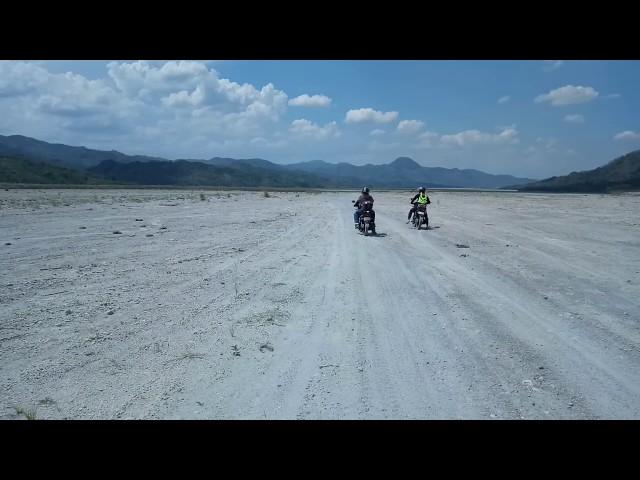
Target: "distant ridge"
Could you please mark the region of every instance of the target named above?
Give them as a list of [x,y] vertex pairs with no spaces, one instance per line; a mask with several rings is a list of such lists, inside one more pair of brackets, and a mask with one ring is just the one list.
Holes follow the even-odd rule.
[[513,187],[520,191],[529,192],[564,192],[601,193],[617,191],[640,191],[640,150],[636,150],[613,160],[605,165],[589,171],[573,172],[565,176],[556,176],[540,181]]
[[506,175],[494,175],[471,169],[451,169],[439,167],[424,167],[409,157],[399,157],[385,165],[353,165],[349,163],[330,163],[320,160],[284,165],[258,158],[242,159],[215,157],[206,160],[196,159],[169,160],[157,157],[125,154],[114,150],[104,151],[60,144],[54,144],[19,135],[0,136],[0,155],[9,158],[48,163],[55,166],[91,172],[93,176],[103,177],[110,182],[134,182],[141,185],[161,184],[166,185],[272,186],[305,187],[332,187],[359,188],[365,185],[375,188],[414,188],[421,186],[432,188],[498,188],[529,183],[534,180]]

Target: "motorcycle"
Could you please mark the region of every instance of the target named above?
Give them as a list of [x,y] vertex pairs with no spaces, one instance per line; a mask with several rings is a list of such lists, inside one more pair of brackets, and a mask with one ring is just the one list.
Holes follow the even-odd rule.
[[[368,201],[364,201],[360,206],[362,211],[359,219],[358,230],[366,236],[368,236],[370,232],[372,235],[376,235],[375,224],[375,213],[372,207],[372,202]],[[352,203],[356,203],[352,199]]]
[[418,229],[421,229],[422,225],[425,225],[427,230],[429,221],[426,209],[426,204],[422,205],[418,204],[412,218],[412,225]]

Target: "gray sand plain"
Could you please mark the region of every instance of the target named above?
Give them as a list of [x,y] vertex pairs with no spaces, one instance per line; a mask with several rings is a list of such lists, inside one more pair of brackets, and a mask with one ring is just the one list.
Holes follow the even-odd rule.
[[419,232],[406,224],[410,192],[374,192],[379,236],[366,238],[353,230],[351,201],[356,192],[295,193],[225,192],[164,190],[0,190],[0,418],[88,419],[639,419],[640,415],[640,195],[549,195],[473,192],[432,192],[431,229]]

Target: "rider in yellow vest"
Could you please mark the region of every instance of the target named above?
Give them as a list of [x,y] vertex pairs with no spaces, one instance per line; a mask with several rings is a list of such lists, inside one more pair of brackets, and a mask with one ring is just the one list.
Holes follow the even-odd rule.
[[412,207],[408,215],[408,219],[407,223],[411,222],[411,217],[416,211],[418,205],[426,205],[431,203],[429,198],[426,194],[426,190],[425,187],[420,187],[418,190],[418,194],[415,195],[411,200]]

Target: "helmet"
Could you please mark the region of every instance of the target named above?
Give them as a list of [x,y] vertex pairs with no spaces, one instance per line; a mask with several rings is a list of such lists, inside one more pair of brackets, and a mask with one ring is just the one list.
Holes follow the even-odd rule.
[[369,191],[369,188],[365,186],[365,187],[362,188],[362,193],[367,193],[368,195]]
[[425,193],[426,190],[425,187],[421,187],[418,189],[420,191],[418,192]]

